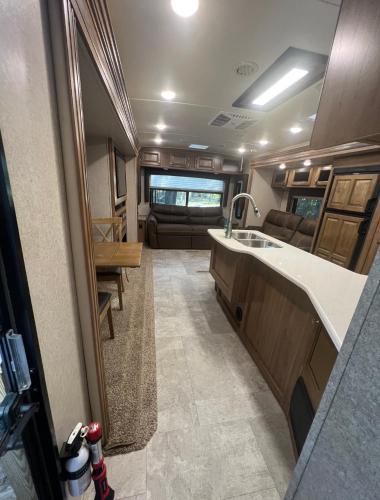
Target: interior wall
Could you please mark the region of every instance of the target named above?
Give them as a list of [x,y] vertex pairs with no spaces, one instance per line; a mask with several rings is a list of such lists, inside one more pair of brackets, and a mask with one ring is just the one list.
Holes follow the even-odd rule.
[[90,200],[91,213],[92,217],[112,217],[112,212],[111,190],[110,179],[110,170],[108,148],[107,139],[93,139],[91,138],[86,140],[87,164],[87,174],[88,188]]
[[138,173],[137,168],[137,158],[135,157],[130,160],[126,162],[127,188],[127,242],[138,242],[138,191],[137,193],[138,186],[137,177]]
[[0,3],[0,45],[2,49],[2,58],[0,68],[0,125],[8,168],[36,325],[46,381],[58,445],[66,438],[77,421],[89,421],[90,414],[74,280],[72,269],[72,259],[67,218],[66,195],[64,185],[52,66],[45,8],[45,3],[35,0],[26,0],[19,2],[5,0]]
[[283,193],[280,191],[272,188],[271,184],[273,173],[273,169],[269,168],[258,168],[252,170],[252,180],[250,193],[254,198],[261,214],[259,218],[255,216],[251,207],[248,208],[246,223],[247,226],[262,226],[268,212],[272,209],[283,210]]

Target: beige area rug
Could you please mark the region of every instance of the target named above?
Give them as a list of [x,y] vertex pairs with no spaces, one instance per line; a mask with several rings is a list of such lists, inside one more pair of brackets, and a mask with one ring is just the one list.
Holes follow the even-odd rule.
[[153,273],[152,254],[151,249],[143,248],[141,267],[136,269],[128,269],[129,283],[124,279],[125,291],[123,295],[124,303],[124,310],[120,311],[115,284],[100,283],[99,289],[113,292],[112,311],[115,334],[114,340],[109,339],[108,321],[104,319],[101,329],[107,395],[110,419],[110,430],[109,439],[105,447],[105,455],[112,455],[131,452],[144,448],[153,435],[157,428],[157,394],[154,317]]

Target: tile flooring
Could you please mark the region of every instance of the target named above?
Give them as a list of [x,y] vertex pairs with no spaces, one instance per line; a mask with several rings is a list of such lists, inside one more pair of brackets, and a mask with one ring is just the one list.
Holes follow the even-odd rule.
[[107,458],[110,485],[115,489],[117,500],[278,500],[284,496],[294,463],[289,434],[284,416],[255,365],[228,322],[215,298],[214,283],[208,272],[210,252],[185,250],[154,250],[154,269],[158,402],[158,430],[146,449],[134,453]]

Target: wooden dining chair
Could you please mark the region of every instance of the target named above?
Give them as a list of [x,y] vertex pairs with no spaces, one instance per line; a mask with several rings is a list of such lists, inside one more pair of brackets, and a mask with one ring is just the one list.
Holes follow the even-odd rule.
[[106,315],[107,315],[110,334],[110,338],[114,340],[114,332],[112,314],[111,304],[112,294],[107,292],[98,292],[98,299],[99,319],[99,323],[102,323]]
[[[122,235],[122,217],[109,217],[107,218],[93,218],[92,223],[94,230],[93,236],[99,235],[99,241],[103,242],[112,241],[121,241]],[[96,272],[98,281],[102,282],[107,281],[114,282],[117,284],[120,310],[123,310],[123,299],[122,292],[124,291],[123,270],[121,267],[97,267]],[[127,281],[128,281],[128,277],[125,271]]]

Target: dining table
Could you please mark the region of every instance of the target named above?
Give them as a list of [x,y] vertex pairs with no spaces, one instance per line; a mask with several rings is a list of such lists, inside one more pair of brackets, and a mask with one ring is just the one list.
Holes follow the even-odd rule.
[[94,262],[96,267],[128,267],[133,268],[140,267],[143,243],[116,242],[94,242]]

